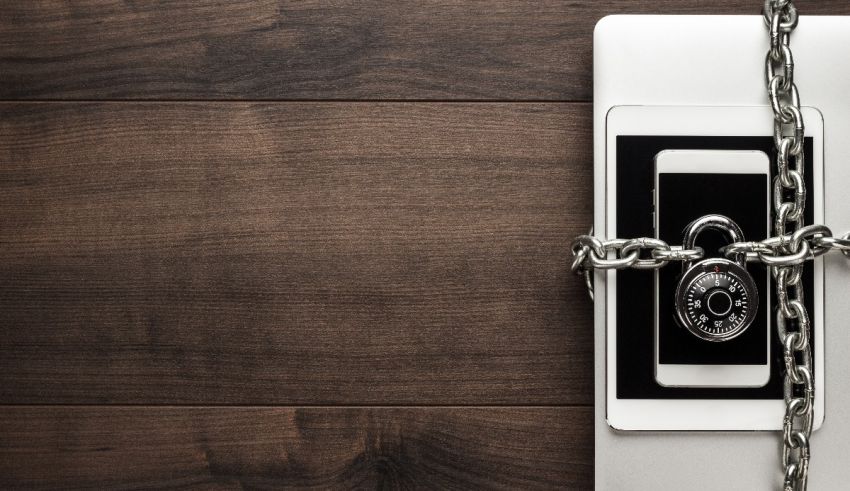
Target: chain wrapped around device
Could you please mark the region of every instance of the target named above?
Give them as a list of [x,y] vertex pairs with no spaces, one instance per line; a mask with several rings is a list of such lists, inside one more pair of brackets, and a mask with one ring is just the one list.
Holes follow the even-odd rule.
[[[805,238],[832,236],[826,226],[804,226],[804,216],[806,192],[804,173],[805,126],[800,106],[800,96],[794,80],[794,62],[790,46],[791,34],[798,24],[798,14],[792,0],[766,0],[764,7],[765,22],[769,30],[771,45],[766,57],[765,79],[774,115],[774,140],[777,152],[777,176],[774,181],[773,199],[774,207],[774,232],[780,239],[777,247],[785,254],[806,259],[814,254]],[[807,486],[815,391],[813,373],[810,319],[803,299],[802,275],[804,266],[793,261],[773,263],[766,261],[771,267],[776,282],[777,302],[776,327],[784,352],[785,371],[784,378],[784,396],[786,411],[783,423],[783,441],[782,462],[784,470],[784,491],[805,490]],[[789,229],[793,229],[791,240],[786,239]],[[793,195],[792,200],[784,201],[785,195]]]
[[[774,237],[758,242],[737,242],[724,248],[723,253],[729,258],[744,255],[748,262],[761,262],[770,268],[775,279],[777,299],[776,329],[783,348],[785,413],[782,436],[783,491],[803,491],[807,487],[815,392],[812,360],[811,325],[803,296],[802,276],[805,262],[835,250],[850,258],[850,233],[836,239],[825,225],[804,225],[806,195],[805,174],[805,129],[798,90],[794,81],[794,61],[790,45],[791,35],[798,23],[798,13],[792,0],[766,0],[763,13],[770,35],[770,48],[765,61],[765,80],[771,106],[774,113],[774,140],[777,153],[777,175],[773,182]],[[654,238],[620,239],[603,240],[593,236],[580,235],[571,245],[573,256],[572,271],[584,276],[589,294],[593,299],[593,270],[627,269],[659,269],[673,262],[687,262],[701,259],[705,254],[701,248],[685,249]]]

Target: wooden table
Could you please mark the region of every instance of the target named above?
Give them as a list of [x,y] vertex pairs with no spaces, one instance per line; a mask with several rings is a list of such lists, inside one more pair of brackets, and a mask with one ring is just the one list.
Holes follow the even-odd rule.
[[[59,2],[12,0],[0,3],[0,402],[0,487],[335,488],[591,488],[593,479],[591,306],[580,279],[569,274],[569,242],[591,224],[591,52],[593,24],[602,16],[617,13],[755,14],[760,1],[719,0],[476,2],[340,2],[242,1],[148,2],[101,0]],[[850,14],[846,0],[798,0],[803,14]]]

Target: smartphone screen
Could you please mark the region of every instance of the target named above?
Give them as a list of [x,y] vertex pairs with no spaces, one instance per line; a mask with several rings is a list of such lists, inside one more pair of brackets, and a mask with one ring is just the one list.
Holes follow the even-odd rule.
[[[682,245],[684,228],[694,220],[708,214],[725,215],[738,223],[748,241],[763,240],[769,233],[769,161],[763,152],[709,152],[716,154],[713,158],[704,152],[695,159],[696,151],[671,151],[656,159],[656,236],[670,244]],[[712,342],[699,339],[678,324],[675,318],[675,290],[683,270],[676,262],[658,271],[656,288],[657,356],[657,376],[659,383],[677,385],[712,385],[711,370],[672,371],[673,366],[687,368],[727,366],[725,379],[736,380],[742,385],[752,385],[755,380],[769,379],[769,316],[768,271],[759,264],[749,264],[748,268],[756,283],[761,299],[753,324],[740,336],[724,342]],[[697,237],[696,245],[704,249],[707,257],[722,257],[718,250],[730,241],[723,233],[707,229]],[[736,158],[749,161],[748,165],[736,165]],[[762,155],[763,159],[753,159],[755,153]],[[763,165],[753,163],[764,160]]]

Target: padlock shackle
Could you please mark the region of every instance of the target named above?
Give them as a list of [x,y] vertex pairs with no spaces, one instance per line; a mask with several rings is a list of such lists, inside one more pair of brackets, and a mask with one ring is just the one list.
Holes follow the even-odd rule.
[[[701,217],[690,223],[685,229],[683,233],[683,248],[687,250],[693,249],[698,235],[704,231],[710,229],[725,233],[731,243],[744,242],[745,240],[743,232],[739,225],[729,217],[717,214],[710,214]],[[746,268],[746,258],[744,254],[737,254],[735,258],[735,262]],[[683,273],[693,266],[693,261],[685,261],[682,265],[682,269]]]

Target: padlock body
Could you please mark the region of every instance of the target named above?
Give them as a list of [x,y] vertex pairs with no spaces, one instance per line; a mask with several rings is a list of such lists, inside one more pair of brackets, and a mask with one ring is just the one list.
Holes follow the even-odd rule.
[[684,273],[678,284],[676,292],[676,317],[679,324],[700,339],[713,342],[721,342],[731,340],[742,334],[753,322],[758,311],[759,297],[756,284],[746,268],[735,262],[721,258],[711,258],[696,263]]

